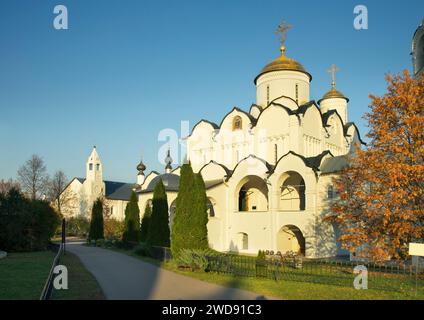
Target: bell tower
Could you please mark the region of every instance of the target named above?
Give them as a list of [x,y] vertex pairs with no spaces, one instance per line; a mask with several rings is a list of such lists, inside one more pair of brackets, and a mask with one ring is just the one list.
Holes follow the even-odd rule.
[[102,171],[102,163],[96,149],[96,146],[94,146],[90,155],[87,160],[86,165],[86,187],[89,195],[91,195],[94,199],[104,194],[104,187]]

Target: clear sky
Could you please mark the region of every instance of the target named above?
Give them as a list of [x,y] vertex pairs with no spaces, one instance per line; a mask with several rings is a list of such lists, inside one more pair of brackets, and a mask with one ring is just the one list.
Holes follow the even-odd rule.
[[[369,104],[369,93],[382,94],[385,90],[384,73],[411,69],[411,42],[413,33],[424,17],[424,1],[346,1],[261,1],[241,0],[209,1],[55,0],[1,0],[0,8],[0,178],[15,178],[18,167],[35,152],[43,157],[50,173],[61,169],[70,177],[85,175],[85,162],[95,144],[103,161],[105,179],[130,182],[135,181],[136,167],[142,153],[147,170],[163,171],[163,165],[159,163],[157,153],[164,142],[158,141],[159,130],[170,128],[180,131],[180,120],[189,120],[191,129],[202,117],[218,123],[234,105],[246,110],[256,101],[253,80],[263,66],[280,54],[275,30],[283,16],[293,27],[287,35],[287,56],[297,59],[312,74],[311,99],[318,100],[330,87],[330,76],[326,71],[333,62],[341,69],[336,78],[337,88],[350,98],[349,109],[350,120],[356,122],[364,137],[367,128],[361,117]],[[353,28],[353,8],[358,4],[365,4],[369,11],[369,29],[358,31]],[[69,30],[54,30],[53,25],[53,7],[59,4],[67,5],[69,16]]]

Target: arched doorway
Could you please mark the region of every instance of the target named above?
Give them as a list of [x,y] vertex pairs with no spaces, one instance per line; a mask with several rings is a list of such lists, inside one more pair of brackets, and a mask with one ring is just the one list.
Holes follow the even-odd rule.
[[176,198],[171,204],[169,208],[169,226],[170,232],[172,232],[172,228],[173,222],[175,216],[176,206]]
[[236,195],[238,210],[242,212],[251,211],[268,211],[268,188],[264,180],[257,176],[247,176],[242,180],[241,185],[237,190]]
[[279,209],[283,211],[294,211],[305,210],[305,184],[304,180],[300,174],[293,171],[288,172],[284,173],[281,180],[280,191]]
[[286,225],[280,229],[277,235],[277,250],[284,254],[288,252],[293,252],[300,255],[305,255],[305,239],[300,229],[293,225]]

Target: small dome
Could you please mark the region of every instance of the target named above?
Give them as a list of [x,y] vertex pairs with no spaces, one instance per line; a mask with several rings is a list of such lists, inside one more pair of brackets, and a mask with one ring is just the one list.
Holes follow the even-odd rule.
[[324,95],[318,102],[318,104],[322,103],[320,102],[326,99],[339,98],[345,99],[348,103],[349,99],[348,98],[344,96],[341,92],[337,90],[333,87],[332,89],[325,94]]
[[137,166],[137,170],[139,171],[143,171],[147,168],[146,167],[141,160],[140,162]]
[[307,75],[308,75],[309,79],[312,80],[312,76],[308,73],[300,63],[293,59],[286,57],[284,53],[285,53],[285,47],[281,47],[281,53],[280,57],[279,57],[270,63],[265,66],[257,77],[255,78],[254,83],[256,84],[258,78],[262,75],[269,72],[278,71],[282,71],[286,70],[291,71],[296,71],[301,72]]
[[153,191],[156,185],[159,181],[161,178],[166,190],[167,191],[178,191],[179,185],[179,181],[180,177],[178,175],[169,173],[165,173],[158,176],[152,179],[152,180],[144,191],[149,192]]

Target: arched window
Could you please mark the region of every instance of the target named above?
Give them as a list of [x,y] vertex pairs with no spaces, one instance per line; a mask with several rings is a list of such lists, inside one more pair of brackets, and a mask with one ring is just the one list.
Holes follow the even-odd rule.
[[89,165],[89,169],[90,171],[93,170],[93,165],[91,162]]
[[334,189],[333,185],[329,185],[327,188],[327,198],[329,199],[333,199],[334,197]]
[[238,249],[241,250],[248,250],[248,234],[246,233],[241,233],[243,232],[239,233],[238,234]]
[[99,171],[100,169],[100,164],[96,164],[96,170]]
[[207,212],[209,217],[215,217],[215,213],[213,205],[210,199],[208,199],[207,202]]
[[242,129],[242,120],[240,116],[236,116],[233,120],[233,130],[237,130]]

